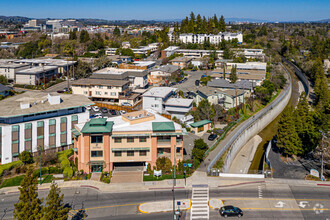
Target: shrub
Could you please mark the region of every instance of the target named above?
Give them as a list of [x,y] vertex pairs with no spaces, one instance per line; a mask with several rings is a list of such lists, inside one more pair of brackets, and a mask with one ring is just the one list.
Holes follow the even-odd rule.
[[64,169],[63,168],[53,167],[49,167],[49,173],[52,174],[62,174]]
[[87,179],[90,179],[91,178],[91,174],[87,174]]
[[158,158],[156,162],[157,168],[157,170],[161,170],[165,173],[171,172],[170,171],[172,167],[172,163],[170,159],[166,157],[161,157],[159,158]]
[[19,159],[25,164],[32,164],[34,162],[31,152],[27,151],[24,151],[19,154]]
[[63,173],[63,175],[66,179],[67,178],[71,179],[73,175],[73,171],[71,167],[65,167]]
[[67,158],[67,160],[63,160],[61,163],[61,167],[63,168],[70,167],[70,162]]
[[0,166],[0,178],[5,170],[7,170],[8,171],[14,168],[15,167],[17,167],[23,165],[23,162],[19,160],[20,161],[15,161],[7,164],[1,165]]
[[[49,174],[49,168],[48,167],[45,167],[41,168],[41,171],[42,175],[47,174]],[[34,169],[33,176],[36,177],[40,176],[40,169],[36,169],[35,171]]]

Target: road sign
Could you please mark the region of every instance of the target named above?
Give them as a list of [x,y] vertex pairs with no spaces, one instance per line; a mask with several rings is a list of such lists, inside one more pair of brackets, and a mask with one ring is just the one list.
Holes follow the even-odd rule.
[[187,163],[182,164],[185,166],[183,167],[187,167]]
[[319,177],[319,172],[317,170],[313,169],[310,170],[310,175],[317,177]]
[[188,163],[188,167],[191,168],[192,167],[192,163]]
[[177,205],[180,206],[181,204],[181,202],[179,201],[177,201]]

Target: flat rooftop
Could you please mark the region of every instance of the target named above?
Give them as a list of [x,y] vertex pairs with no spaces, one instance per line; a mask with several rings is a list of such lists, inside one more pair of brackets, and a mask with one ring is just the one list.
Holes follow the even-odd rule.
[[[67,94],[49,93],[37,91],[28,91],[26,92],[9,98],[3,99],[5,100],[0,101],[0,117],[6,118],[10,117],[26,115],[39,113],[71,108],[91,105],[95,104],[83,95]],[[48,93],[52,96],[60,96],[61,102],[58,104],[51,105],[48,100]],[[21,104],[29,105],[29,108],[22,109]]]
[[13,68],[13,69],[25,67],[30,67],[28,66],[30,65],[26,64],[10,63],[0,62],[0,68]]
[[169,94],[172,92],[174,92],[178,89],[177,88],[167,87],[153,87],[142,95],[144,97],[157,97],[164,98]]
[[38,67],[34,67],[21,70],[17,72],[16,73],[16,74],[29,75],[35,75],[46,72],[51,71],[59,68],[56,66],[36,66]]
[[193,99],[176,98],[175,98],[171,98],[167,100],[165,104],[167,106],[177,106],[188,107],[192,104],[193,100]]
[[127,84],[129,84],[129,81],[123,80],[107,80],[101,79],[87,78],[83,78],[72,82],[72,85],[95,85],[110,86],[114,86],[121,87]]

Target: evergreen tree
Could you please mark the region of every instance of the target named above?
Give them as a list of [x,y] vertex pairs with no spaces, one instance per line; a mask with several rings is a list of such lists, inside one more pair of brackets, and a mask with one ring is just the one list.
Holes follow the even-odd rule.
[[217,31],[218,33],[219,29],[219,22],[217,17],[215,13],[213,17],[213,22],[215,26],[215,28]]
[[225,20],[223,15],[222,14],[219,20],[219,29],[221,32],[225,32],[226,31],[226,27]]
[[38,194],[37,179],[33,177],[33,169],[31,165],[27,170],[26,175],[22,181],[20,186],[19,188],[20,194],[18,203],[14,204],[14,209],[13,214],[15,219],[20,220],[30,220],[41,219],[42,217],[42,210],[43,208],[41,204],[43,202],[38,198]]
[[206,34],[207,32],[207,20],[205,16],[203,16],[202,23],[201,32],[202,34]]
[[70,210],[70,208],[64,206],[63,201],[64,194],[60,195],[61,191],[57,184],[53,183],[52,182],[49,193],[47,197],[46,207],[44,209],[44,215],[42,219],[45,220],[66,220],[68,217],[68,213]]
[[113,35],[118,37],[122,34],[121,33],[120,29],[116,26],[113,32]]
[[73,31],[69,32],[69,40],[76,40],[77,38],[76,31]]
[[293,111],[292,107],[287,107],[283,112],[281,116],[278,124],[277,139],[277,145],[279,149],[283,150],[284,153],[288,155],[301,155],[303,152],[302,148],[302,144],[295,127],[295,121],[293,115]]
[[200,14],[198,14],[196,18],[196,32],[197,34],[201,34],[202,32],[202,24],[203,26],[202,22],[203,22],[202,18]]
[[85,43],[90,40],[89,34],[86,30],[82,30],[80,34],[80,41],[81,43]]
[[232,67],[231,72],[229,78],[231,82],[231,83],[235,83],[237,80],[238,79],[237,74],[237,66],[235,65],[233,66]]

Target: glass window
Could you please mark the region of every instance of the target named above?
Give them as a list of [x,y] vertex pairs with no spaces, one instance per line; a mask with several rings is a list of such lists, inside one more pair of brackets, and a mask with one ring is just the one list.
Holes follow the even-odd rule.
[[134,151],[127,151],[127,156],[134,156]]
[[139,142],[146,142],[147,140],[146,139],[148,138],[144,137],[139,137]]
[[117,137],[115,137],[114,140],[115,143],[121,143],[121,138]]
[[147,155],[147,151],[145,150],[140,150],[139,152],[139,156],[146,156]]
[[122,152],[120,151],[115,151],[114,154],[115,157],[121,157],[122,156]]
[[99,135],[95,136],[91,136],[91,143],[103,143],[103,136],[102,135]]
[[127,143],[134,143],[134,137],[127,137]]
[[103,157],[103,151],[91,151],[91,157]]
[[116,96],[116,92],[111,92],[111,96]]

